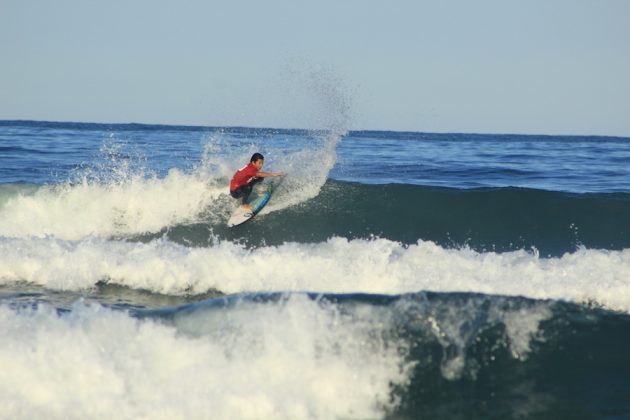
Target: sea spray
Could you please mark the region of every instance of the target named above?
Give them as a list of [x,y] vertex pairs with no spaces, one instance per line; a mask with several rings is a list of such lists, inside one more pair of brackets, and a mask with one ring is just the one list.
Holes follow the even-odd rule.
[[68,241],[51,238],[0,238],[0,280],[5,284],[25,281],[55,290],[83,290],[103,282],[172,295],[202,294],[212,290],[228,293],[267,291],[309,291],[325,293],[384,293],[395,294],[419,291],[464,292],[522,296],[539,299],[562,299],[577,302],[593,302],[611,309],[630,312],[630,287],[627,283],[627,274],[630,270],[630,250],[618,251],[582,250],[556,258],[546,259],[524,251],[505,253],[480,253],[467,249],[445,249],[431,242],[420,241],[408,246],[384,239],[350,241],[344,238],[332,238],[324,243],[310,244],[288,243],[283,245],[250,249],[231,242],[219,241],[209,247],[187,247],[162,239],[141,243],[108,240],[95,237],[79,241]]
[[[229,178],[235,170],[247,162],[254,152],[262,152],[265,157],[265,169],[284,172],[286,174],[269,205],[261,213],[266,214],[299,204],[317,196],[328,178],[337,160],[337,147],[342,138],[347,134],[351,108],[351,98],[344,87],[344,83],[329,69],[308,66],[309,71],[288,71],[282,88],[289,99],[300,103],[299,108],[308,117],[307,130],[298,130],[293,133],[278,133],[268,130],[251,131],[251,136],[230,138],[230,133],[223,131],[210,135],[206,144],[200,170],[211,178]],[[277,141],[275,147],[269,145],[266,140],[273,136]]]

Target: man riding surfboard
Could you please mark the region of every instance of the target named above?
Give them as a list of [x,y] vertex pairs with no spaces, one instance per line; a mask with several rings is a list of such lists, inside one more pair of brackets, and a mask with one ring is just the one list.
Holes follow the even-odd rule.
[[276,177],[285,175],[281,172],[262,172],[261,170],[264,164],[264,158],[262,154],[258,153],[254,153],[251,158],[249,164],[236,171],[230,182],[230,194],[234,199],[242,198],[242,203],[241,207],[246,210],[251,210],[251,206],[246,203],[252,191],[253,186],[267,177]]

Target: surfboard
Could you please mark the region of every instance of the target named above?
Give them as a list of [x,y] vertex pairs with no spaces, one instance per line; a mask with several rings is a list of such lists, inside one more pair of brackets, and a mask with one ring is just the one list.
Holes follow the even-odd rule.
[[251,211],[243,209],[240,205],[232,214],[228,222],[228,226],[232,227],[240,225],[252,219],[255,215],[261,211],[268,202],[273,192],[273,183],[263,183],[255,186],[249,198],[248,203],[251,207]]

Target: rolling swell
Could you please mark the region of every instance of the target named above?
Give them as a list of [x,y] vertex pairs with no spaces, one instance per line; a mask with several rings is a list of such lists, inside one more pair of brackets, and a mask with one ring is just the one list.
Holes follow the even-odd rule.
[[252,246],[277,245],[286,242],[312,243],[324,241],[334,235],[351,239],[377,236],[409,244],[416,243],[418,239],[434,242],[447,248],[467,246],[479,252],[493,251],[500,252],[535,248],[544,256],[556,256],[575,251],[577,247],[618,250],[630,247],[630,195],[621,193],[591,194],[579,194],[516,188],[499,188],[466,190],[398,184],[369,185],[328,180],[318,196],[302,204],[259,216],[251,222],[231,230],[222,224],[196,224],[172,227],[157,236],[165,234],[172,240],[187,244],[206,245],[212,236],[233,241],[241,240]]

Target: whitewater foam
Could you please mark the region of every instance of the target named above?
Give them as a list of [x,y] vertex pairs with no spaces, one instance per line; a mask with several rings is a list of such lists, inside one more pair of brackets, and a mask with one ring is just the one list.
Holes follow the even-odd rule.
[[209,248],[190,248],[161,239],[145,243],[114,241],[96,237],[76,242],[50,238],[0,238],[0,278],[3,284],[25,281],[58,290],[79,290],[89,288],[101,281],[172,295],[199,294],[213,289],[228,293],[260,291],[307,291],[333,293],[349,293],[358,292],[392,294],[422,291],[453,292],[468,292],[597,303],[611,309],[630,312],[630,250],[614,251],[581,249],[558,258],[541,258],[535,254],[523,251],[504,253],[480,253],[467,249],[445,249],[431,242],[420,241],[409,247],[386,239],[352,240],[336,237],[317,244],[286,243],[280,246],[251,249],[226,241],[218,241]]
[[333,308],[320,305],[304,297],[295,296],[280,305],[246,305],[240,310],[211,314],[204,310],[198,317],[190,317],[176,328],[151,319],[138,320],[120,312],[77,303],[70,314],[59,315],[51,308],[12,310],[0,305],[0,404],[5,418],[108,418],[114,413],[118,418],[194,418],[201,415],[219,419],[240,418],[317,419],[345,417],[361,418],[381,416],[396,401],[390,397],[391,387],[405,383],[408,373],[400,346],[377,338],[390,327],[387,312],[375,309],[346,320]]
[[253,152],[263,150],[268,156],[267,167],[286,172],[287,176],[275,193],[271,204],[264,209],[265,214],[298,204],[317,196],[336,160],[335,149],[345,130],[313,132],[310,143],[295,151],[266,150],[256,143],[233,145],[221,132],[208,135],[200,161],[189,173],[172,168],[163,178],[118,156],[122,154],[120,147],[108,146],[106,155],[99,163],[88,165],[73,176],[78,182],[41,186],[3,186],[0,196],[0,237],[39,237],[54,236],[61,239],[76,240],[90,236],[111,237],[126,237],[148,233],[154,233],[173,226],[197,222],[213,224],[225,222],[238,203],[228,196],[228,182],[234,171],[248,161]]
[[201,212],[215,201],[221,194],[225,194],[225,188],[218,187],[201,178],[172,169],[164,179],[150,179],[136,178],[124,183],[101,184],[87,183],[72,185],[45,186],[30,194],[21,194],[11,197],[0,210],[0,236],[11,237],[43,237],[51,235],[64,239],[78,239],[90,236],[122,236],[159,231],[163,228],[175,224],[182,224],[196,219]]

